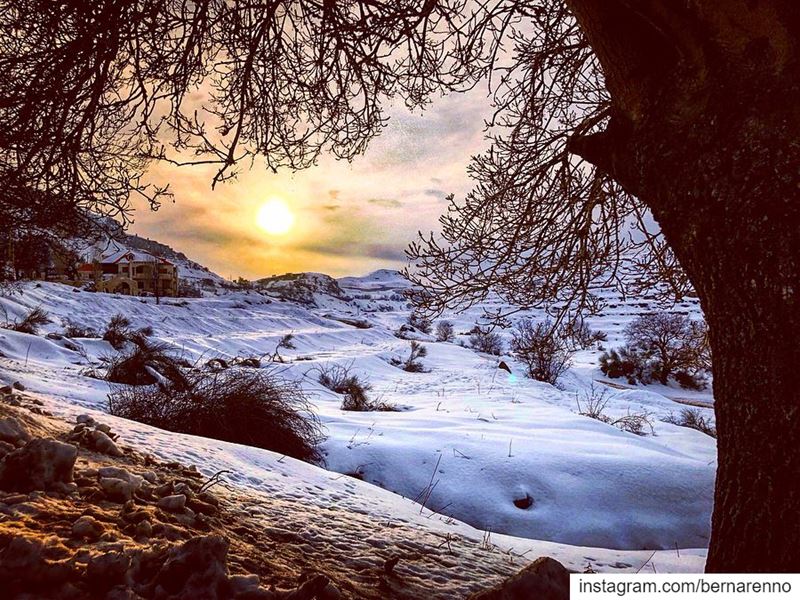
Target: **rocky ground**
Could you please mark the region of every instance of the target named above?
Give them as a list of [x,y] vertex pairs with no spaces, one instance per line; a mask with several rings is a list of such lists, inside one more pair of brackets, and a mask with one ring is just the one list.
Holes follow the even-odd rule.
[[105,425],[83,414],[72,425],[50,415],[17,384],[0,389],[0,585],[3,598],[128,598],[336,599],[341,598],[464,598],[476,593],[481,599],[567,597],[567,573],[555,560],[541,560],[517,573],[531,559],[500,553],[488,543],[479,544],[453,536],[443,536],[400,525],[377,522],[375,518],[330,506],[325,508],[280,500],[226,485],[224,473],[210,479],[202,476],[194,466],[156,461],[142,448],[130,448]]

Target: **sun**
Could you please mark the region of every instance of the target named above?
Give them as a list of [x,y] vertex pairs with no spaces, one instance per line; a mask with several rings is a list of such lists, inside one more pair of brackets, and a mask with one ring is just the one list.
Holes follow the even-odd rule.
[[259,208],[256,219],[258,226],[268,233],[274,235],[281,235],[285,234],[292,228],[295,218],[285,201],[279,198],[270,198]]

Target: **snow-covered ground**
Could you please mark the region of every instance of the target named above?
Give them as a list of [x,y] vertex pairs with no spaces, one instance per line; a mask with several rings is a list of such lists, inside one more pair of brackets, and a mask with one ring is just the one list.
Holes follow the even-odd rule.
[[[410,343],[393,335],[410,312],[400,293],[406,284],[394,271],[380,271],[367,277],[338,279],[339,291],[328,285],[307,304],[281,300],[255,291],[224,293],[199,299],[161,301],[91,293],[51,283],[26,284],[22,294],[0,300],[10,319],[21,316],[30,308],[42,306],[55,320],[41,332],[60,332],[67,321],[102,330],[112,314],[123,313],[137,326],[152,325],[155,337],[184,352],[187,358],[263,355],[274,350],[281,337],[292,332],[296,349],[280,351],[287,361],[281,375],[299,380],[312,397],[329,438],[324,442],[325,470],[268,451],[160,431],[141,424],[105,417],[122,436],[165,458],[194,463],[208,473],[229,468],[231,481],[282,498],[328,505],[492,543],[527,557],[550,555],[572,568],[637,570],[651,557],[660,571],[701,571],[708,537],[716,461],[715,440],[699,432],[660,421],[684,407],[673,399],[711,405],[711,394],[656,386],[622,389],[609,387],[608,416],[647,411],[652,415],[655,435],[637,436],[578,414],[576,399],[604,378],[597,367],[598,350],[581,351],[558,388],[524,378],[522,366],[504,356],[514,374],[497,369],[498,357],[482,355],[460,345],[480,314],[477,310],[452,317],[458,335],[456,343],[425,342],[429,355],[421,360],[429,373],[408,373],[389,364],[391,357],[406,357]],[[78,351],[66,348],[70,342],[0,330],[0,377],[7,382],[18,380],[48,403],[50,411],[68,416],[106,408],[108,384],[80,373],[115,351],[98,339],[75,339]],[[345,364],[372,384],[372,396],[405,409],[400,412],[346,412],[339,409],[343,398],[316,383],[319,366]],[[633,317],[654,307],[646,298],[624,301],[606,292],[607,308],[589,323],[608,334],[607,348],[621,343],[622,330]],[[696,302],[676,307],[699,317]],[[366,329],[347,324],[357,318],[373,325]],[[517,508],[515,501],[532,498],[529,508]],[[412,500],[425,497],[424,507]]]

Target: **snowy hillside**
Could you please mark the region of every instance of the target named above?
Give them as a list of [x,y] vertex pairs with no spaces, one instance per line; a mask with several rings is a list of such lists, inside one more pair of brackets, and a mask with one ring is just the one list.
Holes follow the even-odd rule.
[[[550,555],[577,569],[638,569],[654,550],[663,550],[652,559],[662,571],[701,571],[708,538],[716,459],[715,440],[705,434],[661,421],[690,403],[711,406],[710,392],[692,392],[660,386],[632,387],[613,380],[607,410],[610,417],[645,411],[651,415],[654,435],[638,436],[578,414],[576,401],[605,379],[597,367],[598,349],[579,352],[560,389],[525,378],[521,366],[505,355],[513,374],[497,369],[500,357],[480,354],[462,345],[481,311],[453,316],[457,343],[440,343],[424,336],[429,355],[421,360],[427,372],[408,373],[391,364],[392,357],[406,358],[410,343],[394,335],[410,312],[402,293],[407,283],[394,271],[379,271],[365,277],[334,280],[317,275],[258,282],[262,289],[156,304],[152,300],[83,292],[55,284],[27,284],[22,294],[0,300],[11,319],[39,306],[54,318],[41,332],[60,333],[67,322],[102,330],[113,314],[124,313],[137,326],[152,325],[155,338],[166,342],[190,359],[263,355],[273,352],[283,336],[292,333],[295,348],[283,350],[282,375],[297,380],[310,392],[328,436],[324,444],[325,470],[262,450],[155,430],[148,426],[103,416],[127,437],[150,447],[155,454],[196,463],[209,472],[228,468],[235,483],[287,499],[341,507],[442,532],[482,539],[527,556]],[[55,413],[70,416],[86,410],[104,411],[109,384],[82,374],[102,367],[101,358],[115,353],[109,344],[97,339],[54,340],[0,329],[0,376],[5,382],[20,381]],[[346,366],[372,385],[372,396],[402,409],[398,412],[342,412],[342,397],[317,383],[319,369],[334,364]],[[608,334],[607,348],[620,344],[624,326],[636,315],[655,307],[646,299],[625,302],[606,292],[606,309],[589,323]],[[687,302],[677,308],[699,317],[697,303]]]

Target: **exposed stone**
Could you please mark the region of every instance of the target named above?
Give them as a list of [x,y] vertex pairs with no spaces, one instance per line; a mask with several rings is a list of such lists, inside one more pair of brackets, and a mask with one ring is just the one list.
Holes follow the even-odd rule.
[[94,419],[90,416],[87,414],[81,414],[76,418],[76,422],[79,424],[84,424],[91,425],[94,423]]
[[30,441],[31,436],[26,427],[15,417],[8,417],[0,419],[0,440],[16,446],[22,445]]
[[52,439],[38,438],[28,442],[25,446],[6,455],[0,462],[0,489],[16,491],[24,491],[58,489],[60,484],[72,482],[74,465],[77,457],[77,450],[74,446]]
[[87,582],[90,588],[97,590],[105,590],[110,588],[117,584],[122,582],[130,565],[130,557],[122,552],[110,552],[92,558],[87,565],[86,574]]
[[20,382],[16,381],[12,384],[12,388],[18,391],[25,391],[26,387]]
[[103,534],[105,529],[103,525],[93,517],[89,515],[84,515],[78,519],[73,523],[72,532],[75,537],[85,538],[93,540],[98,538]]
[[186,496],[182,494],[176,494],[174,495],[166,496],[158,500],[158,507],[169,512],[179,512],[184,510],[186,503]]
[[469,600],[528,600],[532,599],[569,600],[569,573],[566,568],[557,561],[548,557],[540,557],[527,567],[494,588],[471,595]]
[[97,451],[113,456],[123,456],[123,453],[113,440],[104,432],[97,430],[92,430],[89,435],[92,445]]
[[134,491],[134,485],[131,483],[122,479],[111,477],[102,477],[99,481],[101,487],[104,491],[109,499],[119,502],[125,502],[132,499]]
[[100,478],[105,477],[121,479],[130,483],[134,486],[134,490],[138,489],[142,484],[145,479],[141,476],[131,473],[125,469],[119,467],[109,466],[98,468],[98,474]]
[[156,577],[156,585],[168,595],[179,600],[192,600],[199,598],[213,600],[231,597],[229,580],[227,574],[226,562],[229,542],[219,535],[192,538],[182,545],[171,549],[166,561]]
[[150,538],[153,533],[153,528],[151,522],[148,520],[141,520],[136,526],[135,532],[137,537]]
[[218,508],[215,505],[208,503],[202,501],[197,498],[192,498],[188,500],[187,505],[195,512],[211,516],[216,514],[218,512]]

